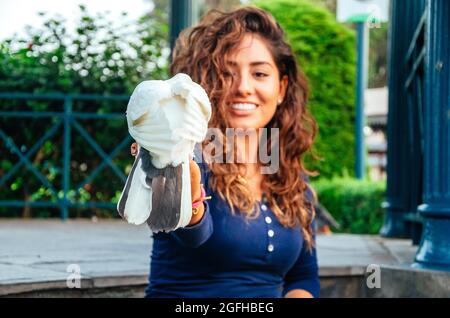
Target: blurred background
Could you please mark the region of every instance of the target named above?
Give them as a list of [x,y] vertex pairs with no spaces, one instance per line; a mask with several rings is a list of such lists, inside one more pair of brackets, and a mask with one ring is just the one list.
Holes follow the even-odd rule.
[[[321,160],[306,159],[307,167],[320,173],[310,181],[319,198],[317,244],[323,297],[449,297],[450,275],[450,135],[449,82],[450,48],[448,44],[450,2],[446,0],[130,0],[61,1],[0,0],[0,241],[5,242],[0,249],[0,295],[91,297],[141,297],[147,281],[150,241],[148,227],[132,227],[118,217],[116,205],[133,161],[129,148],[132,140],[127,131],[125,112],[130,94],[140,81],[155,79],[168,79],[171,45],[181,29],[194,25],[211,9],[228,11],[243,5],[255,5],[271,12],[286,32],[286,37],[308,78],[311,93],[308,107],[318,122],[319,132],[313,151]],[[386,4],[388,19],[377,20],[367,14],[346,20],[341,15],[367,3]],[[82,267],[81,290],[66,289],[67,264]],[[381,289],[368,282],[369,268],[381,268]]]
[[[168,78],[170,47],[169,29],[170,19],[170,0],[92,1],[2,1],[0,5],[0,92],[34,94],[33,99],[28,96],[11,95],[0,99],[0,106],[3,111],[36,111],[31,116],[20,118],[22,125],[8,117],[2,116],[0,124],[5,135],[13,138],[15,146],[23,153],[28,153],[27,160],[37,171],[30,170],[25,162],[11,173],[11,169],[19,159],[16,153],[6,146],[5,139],[0,139],[1,160],[0,165],[0,200],[17,202],[4,206],[0,203],[0,217],[40,218],[45,217],[117,217],[114,207],[131,164],[126,141],[127,131],[123,116],[128,96],[137,84],[143,80]],[[323,159],[310,165],[310,169],[318,170],[317,187],[320,194],[328,179],[333,179],[337,189],[353,186],[344,179],[354,177],[354,148],[356,40],[354,23],[343,24],[336,21],[336,0],[285,1],[285,6],[274,1],[200,0],[195,3],[192,16],[196,22],[210,9],[228,11],[244,4],[256,4],[272,12],[287,32],[287,37],[309,79],[312,93],[310,107],[321,128],[314,151]],[[370,221],[358,225],[350,224],[353,216],[346,211],[349,207],[328,209],[342,225],[342,230],[361,233],[378,233],[382,223],[381,201],[385,185],[387,96],[386,79],[387,23],[382,23],[379,27],[370,29],[370,39],[368,87],[366,91],[366,124],[364,130],[368,155],[366,160],[367,179],[357,182],[356,188],[369,194],[364,200]],[[53,135],[29,151],[59,120],[51,117],[36,117],[37,112],[64,111],[65,94],[115,96],[107,99],[97,96],[75,98],[70,100],[71,111],[86,116],[77,118],[77,125],[70,137],[70,159],[64,158],[64,135],[61,127],[56,129]],[[61,212],[61,205],[32,204],[32,202],[54,202],[68,200],[67,208]],[[64,176],[64,160],[69,160],[70,173]],[[109,114],[113,117],[87,117],[87,114]],[[335,202],[324,200],[328,206],[336,206]],[[49,94],[54,98],[37,98]],[[92,136],[92,140],[87,140],[86,135]]]

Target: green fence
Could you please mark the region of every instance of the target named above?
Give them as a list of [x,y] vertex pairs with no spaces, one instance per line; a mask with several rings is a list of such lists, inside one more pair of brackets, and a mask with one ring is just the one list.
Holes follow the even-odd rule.
[[[106,96],[98,95],[52,94],[0,93],[0,100],[4,102],[21,100],[26,101],[56,101],[61,103],[58,111],[9,111],[0,110],[0,118],[18,118],[20,124],[20,119],[31,118],[50,119],[53,123],[50,129],[46,129],[42,137],[25,152],[20,149],[14,141],[14,136],[8,136],[0,125],[0,141],[4,142],[7,149],[18,157],[18,162],[10,169],[0,176],[0,189],[23,166],[37,177],[44,187],[50,190],[52,194],[56,199],[51,201],[34,201],[4,200],[0,201],[0,207],[51,207],[60,209],[60,215],[63,220],[68,219],[68,208],[93,208],[91,207],[114,209],[116,205],[110,201],[82,202],[70,202],[68,195],[69,191],[74,190],[78,192],[87,184],[91,182],[102,170],[109,166],[117,177],[125,184],[126,178],[124,172],[113,162],[113,158],[119,154],[121,150],[132,142],[131,136],[126,134],[112,151],[107,154],[83,126],[79,123],[79,119],[94,119],[99,120],[122,119],[126,120],[124,112],[116,113],[81,112],[73,111],[73,105],[75,101],[105,101],[128,102],[129,96],[122,95],[110,95]],[[58,189],[31,163],[30,158],[44,143],[55,135],[62,128],[63,133],[62,166],[62,189]],[[71,139],[73,131],[82,136],[101,158],[102,162],[80,183],[73,186],[70,182]]]

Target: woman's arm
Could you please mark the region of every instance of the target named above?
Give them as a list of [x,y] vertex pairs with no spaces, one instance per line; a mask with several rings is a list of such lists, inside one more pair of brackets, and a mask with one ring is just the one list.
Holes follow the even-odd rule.
[[[209,239],[213,232],[213,221],[209,209],[209,205],[208,201],[203,201],[198,210],[198,214],[193,214],[189,225],[183,228],[180,228],[170,233],[174,237],[182,244],[188,247],[195,248],[199,247]],[[201,186],[202,182],[207,188],[207,179],[206,166],[199,161],[191,160],[190,164],[192,199],[194,203],[201,195]],[[194,156],[194,160],[200,160],[201,158]]]
[[[285,281],[283,293],[284,297],[289,298],[310,298],[319,297],[320,289],[320,285],[319,274],[315,244],[316,232],[315,233],[316,225],[316,220],[314,219],[311,225],[313,232],[313,247],[309,252],[304,240],[301,252],[297,260],[293,266],[288,272],[285,277]],[[311,202],[315,200],[312,192],[309,187],[305,194],[306,199]],[[306,183],[309,183],[309,178],[304,174],[303,178]]]
[[285,277],[285,281],[283,293],[284,297],[314,297],[319,297],[320,285],[316,251],[314,247],[310,252],[306,248],[306,243],[304,243],[300,254],[297,260],[293,266],[288,272]]

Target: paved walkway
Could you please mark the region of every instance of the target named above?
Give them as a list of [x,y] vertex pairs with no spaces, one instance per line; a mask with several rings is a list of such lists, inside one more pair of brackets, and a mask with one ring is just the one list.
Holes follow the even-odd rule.
[[[1,220],[0,225],[0,296],[43,289],[64,288],[68,274],[67,269],[70,264],[79,264],[82,278],[82,287],[108,287],[146,284],[149,267],[149,257],[151,249],[151,241],[150,232],[146,225],[138,226],[130,225],[121,220],[102,221],[77,220],[62,222],[58,220]],[[370,236],[339,234],[319,235],[317,239],[318,253],[321,278],[341,276],[364,275],[367,264],[384,264],[397,265],[410,264],[413,260],[417,247],[412,246],[410,240],[392,239],[383,239],[377,236]]]

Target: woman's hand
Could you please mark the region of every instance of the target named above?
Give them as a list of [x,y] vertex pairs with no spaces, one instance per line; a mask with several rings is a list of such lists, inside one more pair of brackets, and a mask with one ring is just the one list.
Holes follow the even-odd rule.
[[[199,199],[201,195],[201,173],[200,169],[198,165],[195,161],[191,159],[190,162],[190,166],[191,188],[191,194],[192,202],[193,202]],[[204,204],[202,203],[198,208],[198,213],[194,215],[193,213],[190,223],[187,225],[189,226],[193,225],[197,223],[202,219],[204,212]]]
[[[199,199],[201,195],[201,172],[199,167],[197,163],[191,159],[190,162],[190,167],[191,189],[191,198],[193,202]],[[190,223],[187,225],[193,225],[197,223],[202,219],[204,212],[204,204],[201,204],[198,209],[198,213],[192,216]],[[136,142],[133,142],[130,148],[131,155],[135,157],[137,154],[138,148]]]
[[136,156],[137,154],[138,149],[137,144],[135,141],[134,144],[133,142],[130,148],[130,151],[132,156]]

